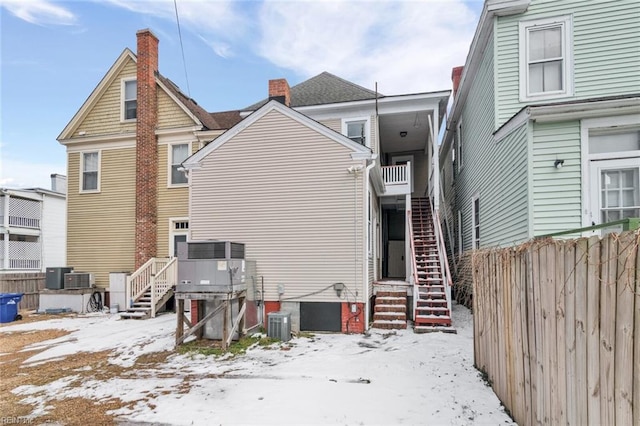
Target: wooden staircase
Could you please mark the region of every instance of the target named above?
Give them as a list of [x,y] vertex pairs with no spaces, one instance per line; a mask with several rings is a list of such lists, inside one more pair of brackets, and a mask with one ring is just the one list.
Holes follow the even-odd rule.
[[128,288],[127,300],[131,301],[129,306],[125,311],[120,313],[121,318],[126,319],[143,319],[155,317],[157,312],[162,308],[173,295],[175,286],[177,282],[177,258],[151,258],[142,266],[130,276],[127,279],[127,290]]
[[413,198],[412,203],[412,208],[411,212],[413,244],[415,256],[416,279],[414,295],[414,332],[421,333],[439,331],[455,333],[456,329],[452,327],[450,308],[449,294],[443,274],[443,266],[440,259],[429,198]]

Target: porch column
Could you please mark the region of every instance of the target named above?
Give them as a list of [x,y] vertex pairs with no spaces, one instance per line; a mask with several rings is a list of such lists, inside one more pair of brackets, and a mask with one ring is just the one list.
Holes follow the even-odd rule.
[[6,193],[3,196],[3,223],[1,224],[4,229],[3,243],[1,248],[3,251],[3,260],[0,269],[8,270],[9,268],[9,211],[10,195]]

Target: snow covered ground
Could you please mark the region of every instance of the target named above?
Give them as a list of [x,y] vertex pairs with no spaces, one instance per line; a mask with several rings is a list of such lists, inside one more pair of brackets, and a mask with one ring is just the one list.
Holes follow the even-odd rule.
[[24,350],[40,350],[25,361],[26,365],[54,362],[80,352],[111,351],[109,362],[127,368],[127,373],[101,380],[74,373],[41,386],[23,385],[11,391],[35,408],[31,415],[36,418],[46,412],[52,401],[77,397],[100,401],[116,398],[129,403],[111,413],[123,421],[177,425],[246,424],[439,425],[487,425],[514,424],[501,408],[499,400],[473,367],[472,319],[466,307],[454,306],[454,322],[459,334],[414,334],[412,330],[390,331],[374,330],[368,335],[317,334],[293,339],[290,345],[251,348],[246,354],[226,359],[210,356],[173,353],[162,362],[138,367],[133,364],[141,354],[173,350],[176,314],[167,314],[146,321],[120,320],[118,315],[99,314],[12,325],[0,328],[0,333],[49,329],[68,329],[69,335],[35,344]]

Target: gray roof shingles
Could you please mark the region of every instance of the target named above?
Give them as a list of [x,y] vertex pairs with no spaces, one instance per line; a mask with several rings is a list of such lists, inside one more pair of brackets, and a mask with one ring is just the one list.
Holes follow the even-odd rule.
[[[327,72],[323,72],[318,75],[291,87],[291,107],[298,107],[365,100],[376,99],[376,92],[365,88],[356,84],[343,79]],[[247,107],[244,111],[250,111],[258,109],[263,105],[268,102],[268,98]],[[385,97],[378,93],[377,98]]]

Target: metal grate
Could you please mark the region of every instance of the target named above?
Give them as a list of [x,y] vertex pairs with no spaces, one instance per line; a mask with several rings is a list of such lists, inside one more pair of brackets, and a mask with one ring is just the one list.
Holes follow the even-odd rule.
[[225,242],[208,242],[206,243],[188,243],[188,259],[225,259]]
[[244,259],[245,251],[244,244],[238,243],[230,243],[230,258],[235,259]]
[[272,312],[268,314],[268,327],[267,331],[268,337],[278,339],[284,341],[289,341],[291,337],[291,314],[287,312]]

